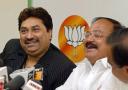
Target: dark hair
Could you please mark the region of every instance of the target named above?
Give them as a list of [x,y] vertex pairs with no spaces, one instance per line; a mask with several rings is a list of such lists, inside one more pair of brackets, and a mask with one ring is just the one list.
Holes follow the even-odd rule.
[[107,43],[109,43],[112,47],[112,53],[114,62],[119,66],[117,67],[121,67],[120,68],[126,65],[128,65],[128,28],[122,28],[124,29],[120,29],[116,31],[115,31],[112,33],[111,34],[107,39]]
[[105,19],[111,22],[112,24],[113,22],[113,31],[119,29],[124,28],[124,26],[122,26],[122,24],[118,21],[111,18],[105,17],[97,17],[93,19],[92,24],[101,19]]
[[35,17],[41,19],[43,24],[46,26],[47,30],[52,30],[53,26],[52,18],[51,17],[47,11],[41,7],[33,8],[35,7],[28,7],[30,8],[26,8],[22,11],[21,12],[18,18],[18,22],[19,26],[18,29],[19,27],[19,31],[22,23],[22,22],[30,17]]

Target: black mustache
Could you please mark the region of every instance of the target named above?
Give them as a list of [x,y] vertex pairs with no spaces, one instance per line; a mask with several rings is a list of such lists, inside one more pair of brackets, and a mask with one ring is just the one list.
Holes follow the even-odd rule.
[[90,49],[93,48],[98,48],[97,45],[91,42],[88,42],[85,44],[86,48]]
[[26,39],[25,42],[25,44],[28,44],[38,42],[40,40],[32,39]]

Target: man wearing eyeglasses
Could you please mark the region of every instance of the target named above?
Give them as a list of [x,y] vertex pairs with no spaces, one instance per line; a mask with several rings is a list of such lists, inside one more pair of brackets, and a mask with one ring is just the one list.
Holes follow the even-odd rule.
[[95,88],[91,88],[91,90],[96,90],[96,84],[95,84],[100,77],[106,70],[111,68],[111,67],[107,61],[107,59],[108,51],[110,47],[106,42],[107,37],[114,31],[118,29],[122,28],[122,25],[117,21],[113,19],[104,17],[98,17],[94,19],[91,26],[91,30],[90,31],[85,33],[85,38],[84,42],[86,53],[86,58],[85,62],[82,63],[77,66],[77,68],[75,68],[65,83],[65,84],[57,88],[56,90],[90,90],[89,88],[93,86]]

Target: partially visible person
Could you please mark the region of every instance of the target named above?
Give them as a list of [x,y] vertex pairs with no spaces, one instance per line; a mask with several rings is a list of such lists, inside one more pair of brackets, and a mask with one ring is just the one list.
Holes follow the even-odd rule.
[[111,68],[110,64],[107,61],[107,54],[110,47],[106,42],[106,40],[110,34],[118,29],[122,28],[122,25],[117,21],[113,19],[105,17],[96,17],[92,23],[90,32],[86,32],[85,37],[84,46],[85,44],[86,55],[86,59],[84,63],[79,64],[77,68],[75,68],[65,83],[65,84],[57,88],[56,90],[96,90],[94,89],[89,89],[89,87],[95,84],[100,77],[106,70]]
[[20,39],[13,39],[8,42],[5,47],[3,51],[0,56],[4,61],[5,65],[11,67],[13,70],[14,71],[18,69],[35,67],[40,65],[43,69],[44,71],[43,78],[41,78],[42,82],[43,90],[55,90],[55,88],[63,84],[66,80],[72,71],[76,66],[73,62],[71,62],[69,58],[68,58],[56,47],[51,42],[52,36],[52,32],[53,26],[52,19],[48,12],[44,9],[42,7],[38,7],[36,8],[32,7],[30,8],[26,8],[22,11],[21,12],[18,18],[18,22],[19,28]]
[[98,90],[128,90],[128,28],[123,28],[125,29],[118,30],[117,32],[113,32],[108,38],[107,42],[112,46],[111,49],[110,53],[111,55],[110,59],[109,60],[111,61],[109,61],[112,65],[112,69],[108,70],[104,73],[99,81],[99,85],[98,83],[99,87]]

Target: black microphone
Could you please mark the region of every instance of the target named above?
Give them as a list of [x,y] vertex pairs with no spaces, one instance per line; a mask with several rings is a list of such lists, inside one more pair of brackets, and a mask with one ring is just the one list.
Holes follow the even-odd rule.
[[8,90],[18,90],[24,85],[25,81],[23,77],[19,75],[17,76],[10,81],[5,85],[5,89]]

